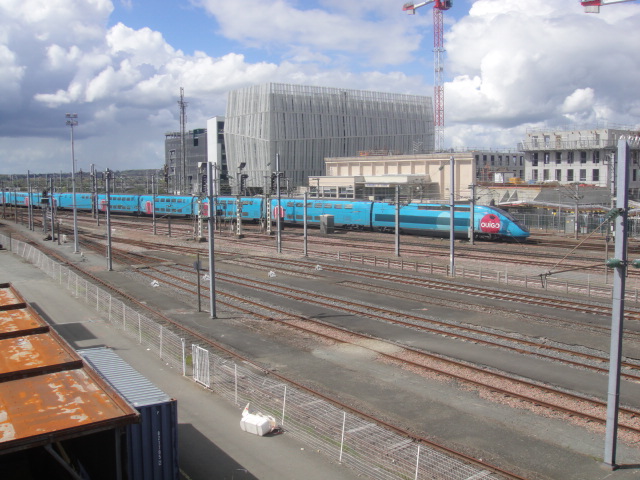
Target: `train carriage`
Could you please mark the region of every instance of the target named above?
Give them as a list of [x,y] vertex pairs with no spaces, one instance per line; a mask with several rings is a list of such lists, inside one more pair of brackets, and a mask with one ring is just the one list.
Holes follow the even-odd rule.
[[[448,235],[450,227],[450,206],[445,204],[412,204],[400,206],[399,225],[401,231],[425,233],[433,235]],[[396,205],[388,203],[375,203],[372,210],[372,225],[374,229],[387,230],[395,230]],[[454,232],[457,237],[467,236],[470,222],[470,205],[460,205],[455,207],[454,220]]]
[[[65,209],[73,209],[73,193],[54,193],[52,196],[54,205],[58,208]],[[76,193],[76,208],[79,210],[88,211],[92,211],[92,195],[89,193]]]
[[[307,200],[307,222],[312,225],[319,224],[321,215],[332,215],[334,218],[334,225],[346,228],[369,228],[371,225],[371,208],[372,202],[365,201],[321,200]],[[285,223],[298,224],[302,224],[304,220],[304,199],[297,199],[286,198],[281,200],[280,205],[283,210],[281,217]],[[271,211],[272,219],[276,220],[278,199],[271,199]]]
[[[161,195],[155,196],[155,213],[159,216],[190,216],[194,214],[194,205],[196,197]],[[149,215],[153,214],[154,197],[150,195],[140,195],[136,200],[136,207],[138,212]]]

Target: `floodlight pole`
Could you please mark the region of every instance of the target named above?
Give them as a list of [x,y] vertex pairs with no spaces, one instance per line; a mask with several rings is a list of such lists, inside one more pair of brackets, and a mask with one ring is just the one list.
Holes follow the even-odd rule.
[[619,213],[614,219],[615,229],[615,258],[621,261],[615,268],[613,274],[614,279],[612,297],[612,316],[609,371],[605,441],[604,463],[614,469],[616,468],[616,455],[619,405],[622,341],[623,330],[624,308],[625,285],[627,269],[627,228],[628,206],[628,161],[630,150],[629,146],[625,139],[621,138],[618,143],[617,193],[616,206]]
[[79,253],[78,240],[77,210],[75,176],[75,165],[74,142],[74,126],[78,126],[78,115],[75,113],[66,113],[66,125],[70,126],[71,130],[71,145],[72,167],[72,198],[73,218],[74,240],[74,253]]

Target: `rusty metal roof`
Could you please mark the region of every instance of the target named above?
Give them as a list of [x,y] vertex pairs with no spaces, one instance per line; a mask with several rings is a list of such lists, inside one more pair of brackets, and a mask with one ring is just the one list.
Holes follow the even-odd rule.
[[136,422],[139,414],[117,392],[92,369],[85,365],[81,357],[29,306],[24,301],[19,293],[9,284],[0,284],[0,454],[79,436]]

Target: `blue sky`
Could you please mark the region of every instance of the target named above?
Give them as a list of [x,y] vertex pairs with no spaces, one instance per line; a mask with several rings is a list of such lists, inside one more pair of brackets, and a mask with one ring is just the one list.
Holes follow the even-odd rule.
[[[179,130],[178,97],[181,86],[185,91],[189,128],[203,128],[208,117],[224,114],[228,90],[269,82],[301,84],[432,96],[433,89],[432,6],[422,7],[413,17],[402,12],[402,0],[242,0],[0,0],[0,169],[0,173],[69,171],[69,132],[63,115],[69,112],[78,113],[76,152],[80,167],[87,171],[91,162],[101,169],[160,168],[164,161],[164,133]],[[600,14],[586,14],[577,0],[455,0],[453,8],[445,13],[445,146],[456,148],[516,148],[528,128],[544,126],[612,124],[640,127],[640,100],[636,92],[640,79],[640,28],[640,1],[603,7]]]

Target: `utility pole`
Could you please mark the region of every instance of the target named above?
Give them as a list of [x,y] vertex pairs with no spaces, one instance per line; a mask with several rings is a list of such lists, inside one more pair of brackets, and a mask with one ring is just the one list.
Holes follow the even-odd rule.
[[399,185],[396,185],[395,188],[395,255],[400,258],[400,204]]
[[454,257],[455,244],[454,239],[455,241],[454,227],[455,223],[454,219],[455,215],[455,168],[454,157],[450,155],[450,271],[451,276],[455,276],[455,255]]
[[210,297],[210,312],[211,318],[216,318],[216,297],[215,284],[214,239],[215,219],[216,211],[214,201],[214,191],[213,180],[214,182],[212,163],[207,160],[207,174],[208,212],[208,239],[209,255]]
[[628,143],[622,137],[618,143],[618,158],[619,166],[617,176],[617,190],[615,226],[615,258],[606,262],[614,268],[612,316],[608,389],[607,412],[605,439],[604,463],[615,469],[616,465],[617,432],[618,426],[620,382],[624,309],[625,285],[627,269],[627,231],[628,203],[628,160],[630,151]]
[[72,167],[71,179],[72,181],[72,196],[73,220],[74,242],[74,253],[79,253],[79,249],[77,217],[77,204],[76,195],[75,172],[74,136],[74,126],[78,126],[77,113],[66,113],[66,119],[67,117],[66,125],[70,126],[71,130],[71,145]]
[[184,101],[184,88],[180,87],[180,99],[178,103],[180,108],[180,133],[181,155],[181,164],[178,169],[180,172],[179,176],[181,177],[177,183],[179,192],[174,192],[177,194],[185,194],[186,190],[186,147],[185,143],[186,129],[186,108],[188,103]]
[[281,225],[281,199],[280,178],[281,174],[280,169],[280,157],[279,153],[276,153],[276,180],[277,202],[276,208],[277,212],[276,216],[277,240],[277,253],[282,253]]
[[469,186],[471,196],[470,197],[470,211],[469,238],[470,245],[474,245],[475,227],[475,189],[477,185],[473,184]]
[[107,239],[107,267],[108,271],[113,271],[112,258],[112,251],[111,232],[110,209],[110,191],[111,171],[107,168],[105,172],[106,186],[106,217]]

